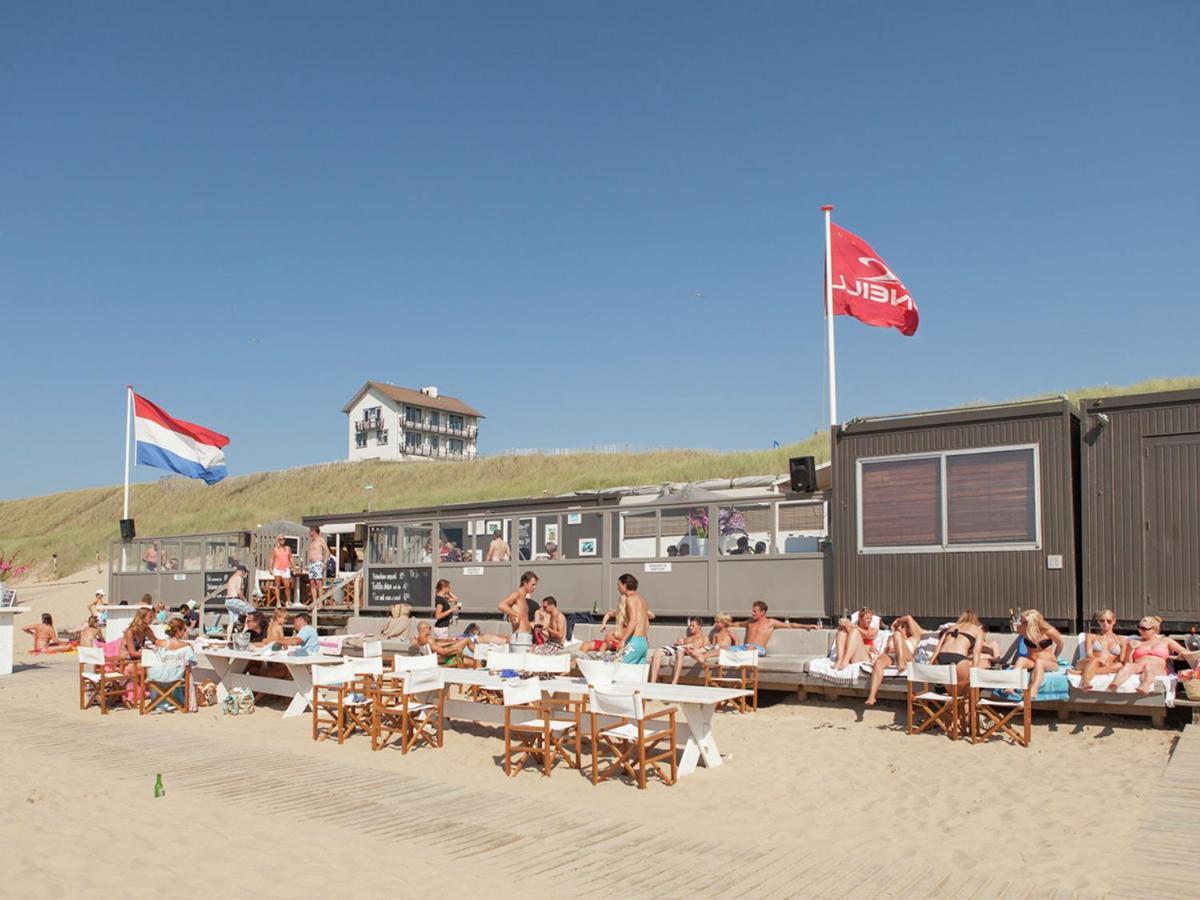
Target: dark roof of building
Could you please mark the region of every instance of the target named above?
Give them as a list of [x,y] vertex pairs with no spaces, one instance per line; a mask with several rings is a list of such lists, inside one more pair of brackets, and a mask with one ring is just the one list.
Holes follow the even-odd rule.
[[1064,397],[985,406],[971,407],[852,419],[837,428],[839,436],[849,436],[858,433],[914,429],[1055,415],[1066,415],[1078,419],[1078,412],[1068,399]]
[[1084,409],[1089,412],[1111,409],[1133,409],[1150,406],[1173,405],[1200,402],[1200,389],[1185,389],[1181,390],[1126,395],[1096,398],[1085,398],[1082,402]]
[[349,413],[352,407],[367,390],[372,388],[399,403],[439,410],[481,418],[486,417],[482,413],[457,398],[439,393],[436,398],[417,390],[401,387],[384,382],[368,381],[355,394],[343,409],[343,413]]

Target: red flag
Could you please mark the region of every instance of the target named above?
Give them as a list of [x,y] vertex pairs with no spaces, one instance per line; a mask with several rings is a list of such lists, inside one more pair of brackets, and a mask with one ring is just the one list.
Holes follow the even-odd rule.
[[873,326],[894,327],[907,337],[915,333],[919,323],[919,314],[916,305],[903,284],[870,246],[858,236],[831,223],[830,229],[832,265],[831,270],[833,311],[835,315],[848,315]]

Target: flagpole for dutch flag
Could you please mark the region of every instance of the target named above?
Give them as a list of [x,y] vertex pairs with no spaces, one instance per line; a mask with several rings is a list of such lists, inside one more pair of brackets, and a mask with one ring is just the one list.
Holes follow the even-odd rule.
[[831,214],[833,205],[825,205],[821,207],[824,215],[825,243],[825,306],[829,387],[829,409],[831,426],[837,427],[838,423],[836,385],[836,372],[832,291]]
[[[123,519],[129,519],[130,450],[132,431],[132,420],[133,396],[132,385],[127,385],[126,420],[124,456],[124,484]],[[121,549],[122,563],[122,570],[127,569],[126,550],[127,543],[123,540]]]

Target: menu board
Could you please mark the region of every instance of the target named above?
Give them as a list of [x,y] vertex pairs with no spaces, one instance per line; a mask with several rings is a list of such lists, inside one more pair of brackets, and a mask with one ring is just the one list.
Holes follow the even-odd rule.
[[218,592],[222,592],[232,570],[224,571],[206,571],[204,577],[204,596],[209,597]]
[[368,570],[367,581],[367,605],[371,607],[388,607],[394,604],[407,603],[418,609],[428,608],[432,601],[432,569],[427,567],[411,568],[371,566]]

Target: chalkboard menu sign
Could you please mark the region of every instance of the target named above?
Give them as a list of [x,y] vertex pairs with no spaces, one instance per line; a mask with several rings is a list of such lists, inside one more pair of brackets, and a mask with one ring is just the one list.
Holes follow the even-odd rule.
[[368,607],[386,607],[400,603],[407,603],[419,609],[428,607],[432,601],[432,568],[407,568],[371,566],[368,571]]
[[219,591],[223,594],[223,590],[232,570],[224,571],[206,571],[204,578],[204,596],[208,597]]

